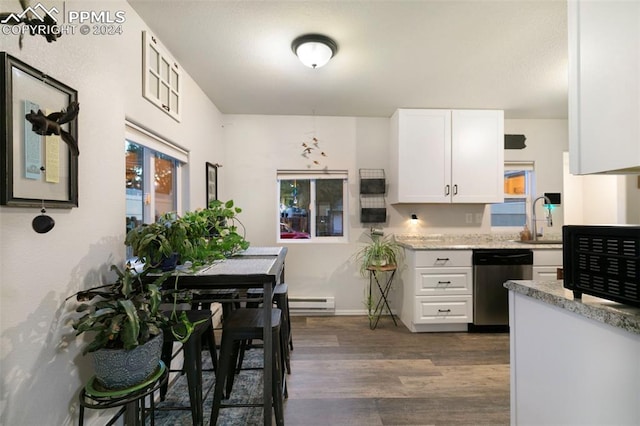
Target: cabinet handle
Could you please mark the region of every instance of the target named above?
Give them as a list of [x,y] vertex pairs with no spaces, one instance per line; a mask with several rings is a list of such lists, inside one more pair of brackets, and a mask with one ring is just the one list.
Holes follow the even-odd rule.
[[440,262],[445,262],[451,260],[448,258],[437,258],[436,261],[438,262],[442,261]]
[[451,281],[438,281],[438,284],[451,284]]
[[438,312],[441,313],[448,313],[452,311],[449,309],[438,309]]
[[454,186],[453,184],[453,195],[457,195],[458,193],[458,187],[456,183]]
[[445,194],[443,195],[448,196],[450,193],[450,185],[446,185],[445,188]]

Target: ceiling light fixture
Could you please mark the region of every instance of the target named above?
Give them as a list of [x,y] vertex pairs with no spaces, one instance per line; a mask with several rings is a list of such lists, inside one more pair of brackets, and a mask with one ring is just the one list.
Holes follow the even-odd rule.
[[295,39],[292,43],[291,47],[293,51],[303,64],[311,68],[319,68],[327,64],[330,59],[337,53],[338,47],[335,41],[328,37],[318,34],[306,34]]

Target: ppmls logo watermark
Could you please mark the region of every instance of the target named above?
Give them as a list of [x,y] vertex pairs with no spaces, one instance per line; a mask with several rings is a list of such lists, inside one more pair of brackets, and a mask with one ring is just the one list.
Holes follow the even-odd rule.
[[47,8],[41,3],[25,8],[22,12],[6,13],[1,13],[0,32],[4,35],[42,35],[50,42],[66,34],[72,35],[78,33],[84,35],[90,34],[97,35],[114,35],[123,33],[122,25],[126,20],[125,11],[119,10],[115,11],[101,10],[67,10],[63,1],[62,12],[56,7]]

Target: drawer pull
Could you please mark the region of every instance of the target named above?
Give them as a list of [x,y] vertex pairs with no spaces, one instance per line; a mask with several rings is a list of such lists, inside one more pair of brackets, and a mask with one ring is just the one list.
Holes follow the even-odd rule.
[[446,262],[450,260],[450,258],[439,258],[439,256],[436,260],[436,262]]
[[438,309],[438,312],[441,313],[449,313],[452,311],[449,309]]
[[451,281],[438,281],[438,284],[451,284]]

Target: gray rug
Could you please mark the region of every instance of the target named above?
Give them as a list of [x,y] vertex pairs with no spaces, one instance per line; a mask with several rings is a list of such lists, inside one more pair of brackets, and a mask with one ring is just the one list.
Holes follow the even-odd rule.
[[[161,407],[182,406],[189,406],[189,399],[186,375],[181,375],[169,388],[165,401],[156,404],[155,423],[158,426],[192,425],[191,410],[162,410]],[[223,400],[223,403],[262,403],[263,385],[261,370],[242,370],[235,378],[232,392],[229,400]],[[221,408],[217,424],[221,426],[242,425],[258,425],[263,424],[263,407],[257,407],[245,408],[241,407]],[[215,382],[215,374],[211,371],[203,371],[204,424],[209,426],[213,396],[213,389]],[[246,352],[243,367],[261,367],[263,362],[263,354],[262,349],[251,349]],[[211,360],[207,352],[203,352],[203,369],[211,369]],[[173,364],[171,368],[179,368]]]

